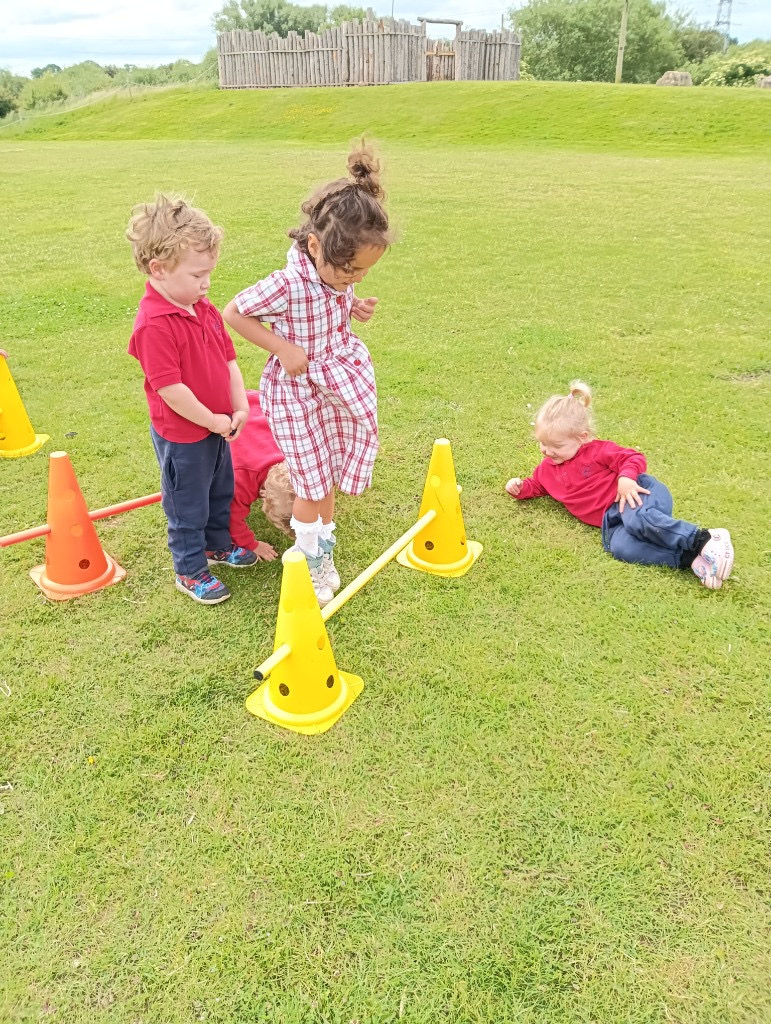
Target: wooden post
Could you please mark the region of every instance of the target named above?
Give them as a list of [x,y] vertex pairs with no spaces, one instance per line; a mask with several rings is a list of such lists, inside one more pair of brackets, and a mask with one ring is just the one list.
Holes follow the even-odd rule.
[[620,84],[622,77],[623,63],[625,46],[629,4],[629,0],[623,0],[622,16],[620,29],[615,77],[615,84]]

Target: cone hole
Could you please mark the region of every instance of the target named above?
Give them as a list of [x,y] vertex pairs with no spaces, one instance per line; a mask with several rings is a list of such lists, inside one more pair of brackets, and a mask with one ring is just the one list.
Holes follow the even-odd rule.
[[90,560],[86,559],[81,559],[78,564],[80,568],[84,570],[88,568],[90,565]]
[[323,650],[324,646],[325,646],[326,638],[324,634],[319,636],[317,642],[317,646],[319,650]]
[[333,675],[330,675],[327,679],[327,680],[326,684],[328,688],[332,688],[334,684],[334,679]]
[[279,691],[281,695],[285,697],[289,695],[289,687],[283,683],[279,685]]
[[434,543],[430,541],[426,541],[425,544],[425,548],[428,550],[433,550],[434,546]]

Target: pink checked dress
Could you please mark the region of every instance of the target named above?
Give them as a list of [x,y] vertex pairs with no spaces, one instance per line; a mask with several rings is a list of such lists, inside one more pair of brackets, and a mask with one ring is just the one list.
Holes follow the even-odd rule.
[[293,488],[301,499],[319,501],[335,488],[354,496],[370,486],[378,445],[376,385],[371,357],[365,345],[350,329],[353,286],[341,293],[323,283],[310,259],[295,246],[289,249],[287,266],[239,293],[234,301],[240,313],[270,324],[277,335],[303,348],[308,358],[308,372],[292,377],[286,373],[275,355],[269,357],[261,379],[260,400],[273,434],[286,460]]

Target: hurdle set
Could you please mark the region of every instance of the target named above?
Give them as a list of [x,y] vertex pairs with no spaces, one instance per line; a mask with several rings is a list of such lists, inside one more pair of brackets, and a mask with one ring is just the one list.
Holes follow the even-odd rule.
[[[450,442],[442,438],[434,443],[417,521],[324,607],[319,606],[305,557],[300,551],[291,549],[284,554],[273,653],[254,670],[254,677],[261,685],[246,700],[246,710],[261,719],[302,734],[320,734],[331,728],[364,689],[361,677],[338,670],[325,623],[394,559],[407,568],[445,578],[459,577],[467,573],[483,550],[480,543],[467,541]],[[65,451],[50,454],[47,523],[0,537],[0,548],[43,537],[47,540],[45,562],[29,571],[34,582],[50,600],[64,601],[100,590],[125,578],[126,572],[101,546],[93,522],[160,502],[160,492],[89,511],[69,458]],[[49,437],[35,434],[4,359],[0,358],[0,457],[15,458],[37,452]]]

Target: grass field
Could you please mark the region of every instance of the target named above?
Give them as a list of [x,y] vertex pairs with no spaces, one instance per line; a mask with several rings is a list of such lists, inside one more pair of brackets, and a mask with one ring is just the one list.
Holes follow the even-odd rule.
[[[156,506],[97,524],[104,547],[129,571],[125,582],[73,603],[43,601],[26,574],[44,555],[41,541],[2,550],[0,665],[3,758],[0,764],[2,863],[0,1021],[96,1024],[753,1024],[771,1017],[768,944],[768,751],[769,293],[765,251],[771,233],[767,97],[748,92],[535,86],[463,90],[464,132],[450,133],[459,94],[448,88],[257,93],[174,92],[50,119],[44,132],[0,142],[0,182],[6,210],[0,338],[36,429],[52,435],[41,455],[0,463],[2,534],[45,520],[47,451],[68,450],[90,508],[158,489],[138,366],[124,353],[142,284],[122,235],[132,205],[160,188],[185,190],[228,231],[211,298],[219,304],[282,263],[300,201],[313,183],[340,173],[357,115],[385,144],[390,205],[401,239],[371,273],[366,290],[382,298],[374,321],[361,329],[378,371],[382,447],[371,492],[339,503],[340,571],[349,579],[414,522],[433,438],[452,439],[468,534],[486,549],[465,578],[445,582],[390,566],[329,624],[338,666],[365,677],[365,691],[331,732],[313,739],[277,730],[244,712],[253,667],[269,653],[281,571],[277,563],[227,578],[235,597],[216,609],[198,607],[174,591],[161,510]],[[578,374],[595,386],[600,435],[642,448],[686,519],[730,528],[738,546],[735,575],[717,594],[688,575],[624,565],[603,554],[598,534],[546,500],[516,506],[501,491],[506,478],[530,471],[539,455],[529,433],[535,406]],[[540,138],[505,127],[523,95],[548,117]],[[238,354],[248,385],[257,386],[263,357],[241,341]],[[634,110],[639,130],[622,124],[618,104]],[[292,118],[259,131],[282,106]],[[284,545],[254,514],[259,536]],[[416,131],[430,105],[437,113],[424,132]],[[320,119],[319,104],[343,112]]]

